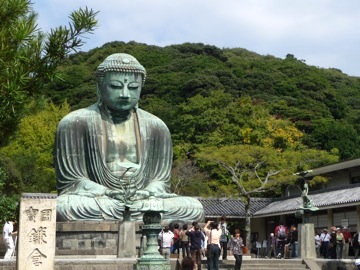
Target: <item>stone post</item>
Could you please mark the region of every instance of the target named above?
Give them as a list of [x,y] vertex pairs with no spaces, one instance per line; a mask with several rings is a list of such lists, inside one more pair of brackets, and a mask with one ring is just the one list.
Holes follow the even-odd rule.
[[18,242],[17,269],[26,270],[38,269],[39,270],[54,270],[56,235],[56,194],[26,193],[22,195],[20,203],[20,212],[19,225]]
[[314,238],[315,237],[314,232],[314,224],[308,223],[304,224],[299,224],[298,234],[299,253],[299,257],[303,259],[315,259],[316,257],[315,241]]
[[120,258],[136,258],[136,239],[135,226],[135,222],[127,221],[125,221],[119,224],[118,250],[118,254],[117,257]]

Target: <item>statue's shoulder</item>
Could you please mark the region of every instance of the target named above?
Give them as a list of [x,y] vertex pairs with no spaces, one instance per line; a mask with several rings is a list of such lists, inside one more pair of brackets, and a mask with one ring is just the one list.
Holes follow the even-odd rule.
[[88,107],[79,109],[71,112],[64,117],[62,119],[59,124],[67,124],[83,122],[89,121],[89,118],[91,118],[99,114],[98,106],[95,104],[92,105]]
[[168,130],[168,128],[164,122],[158,117],[148,112],[141,109],[137,109],[137,116],[141,125],[150,125],[155,126]]

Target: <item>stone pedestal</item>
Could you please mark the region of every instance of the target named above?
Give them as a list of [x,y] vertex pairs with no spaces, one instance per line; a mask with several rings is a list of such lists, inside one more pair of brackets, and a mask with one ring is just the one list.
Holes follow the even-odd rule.
[[[115,257],[131,258],[129,252],[123,252],[122,249],[124,247],[135,252],[132,256],[136,256],[136,250],[140,245],[140,232],[138,232],[140,223],[134,222],[133,225],[122,225],[124,222],[116,221],[71,221],[67,222],[57,222],[56,247],[56,255],[77,256],[92,256],[103,255]],[[135,233],[132,236],[132,230],[131,226],[134,226]],[[126,236],[122,233],[126,231]],[[131,243],[129,239],[133,239]],[[135,247],[128,248],[133,245]]]
[[118,252],[117,257],[120,258],[136,258],[136,243],[137,243],[135,231],[135,223],[130,221],[126,221],[119,224],[119,229]]
[[314,230],[314,224],[307,223],[305,224],[299,224],[298,232],[299,252],[299,257],[303,259],[315,259],[316,257],[315,241],[314,239],[315,235]]
[[35,269],[42,270],[52,270],[55,266],[55,246],[56,224],[56,194],[48,194],[26,193],[28,194],[23,194],[20,203],[20,211],[19,228],[17,262],[17,269],[26,270]]
[[67,222],[57,222],[56,247],[56,256],[65,255],[69,256],[74,255],[78,256],[99,255],[111,255],[116,257],[118,249],[118,240],[119,222],[113,221],[101,222],[103,221],[71,221]]

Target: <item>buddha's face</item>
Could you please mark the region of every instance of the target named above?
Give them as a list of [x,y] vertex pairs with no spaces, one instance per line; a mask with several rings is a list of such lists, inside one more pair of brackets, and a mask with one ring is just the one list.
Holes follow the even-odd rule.
[[106,72],[102,82],[99,83],[100,92],[102,99],[103,103],[111,110],[120,111],[128,111],[134,108],[138,102],[140,95],[142,87],[142,75],[133,73],[127,73],[115,71]]

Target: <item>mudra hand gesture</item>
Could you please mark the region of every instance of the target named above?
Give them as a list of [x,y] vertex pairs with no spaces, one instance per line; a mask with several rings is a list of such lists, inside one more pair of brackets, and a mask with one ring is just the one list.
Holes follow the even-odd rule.
[[[132,198],[134,200],[148,199],[150,196],[150,191],[146,190],[137,190],[135,194]],[[176,197],[177,195],[173,193],[158,193],[154,192],[154,197],[159,198],[169,198]]]

